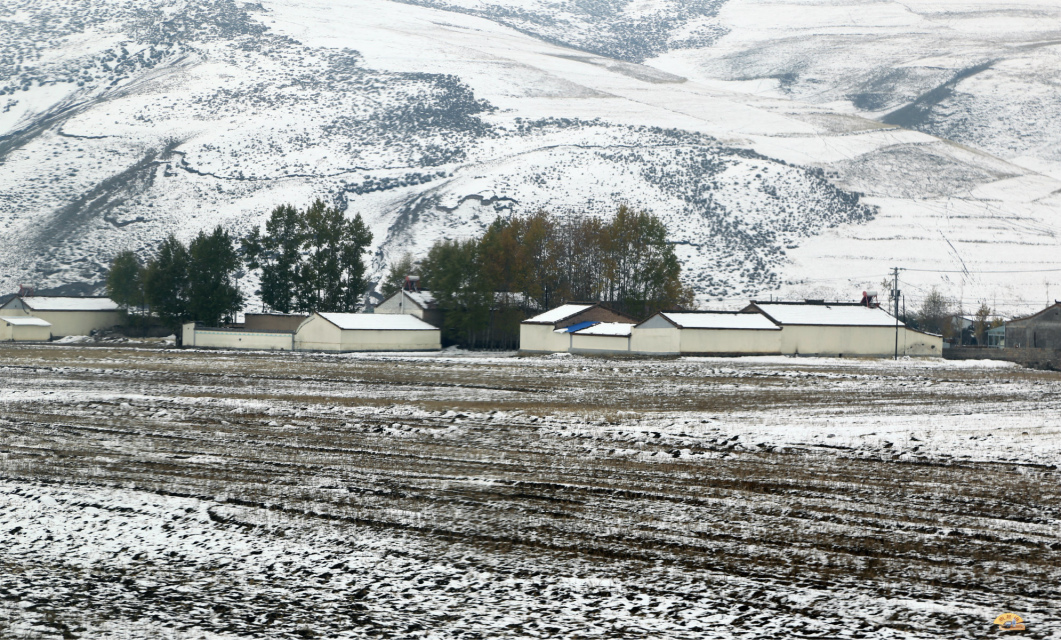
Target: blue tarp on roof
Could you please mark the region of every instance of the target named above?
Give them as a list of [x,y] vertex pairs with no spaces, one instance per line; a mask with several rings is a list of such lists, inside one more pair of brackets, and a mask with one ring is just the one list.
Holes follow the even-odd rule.
[[561,331],[568,333],[573,333],[585,328],[597,325],[600,322],[594,321],[588,321],[575,324],[565,328]]

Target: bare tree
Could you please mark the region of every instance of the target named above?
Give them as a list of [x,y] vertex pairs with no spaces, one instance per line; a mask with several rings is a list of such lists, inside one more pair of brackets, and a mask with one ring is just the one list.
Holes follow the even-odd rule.
[[917,314],[918,325],[925,331],[943,335],[946,340],[954,335],[953,317],[954,301],[943,294],[937,288],[933,287],[923,300]]

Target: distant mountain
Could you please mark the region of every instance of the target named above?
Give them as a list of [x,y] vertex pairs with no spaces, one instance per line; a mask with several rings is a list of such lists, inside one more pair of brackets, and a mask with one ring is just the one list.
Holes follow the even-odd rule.
[[275,0],[253,4],[199,0],[92,1],[0,0],[0,229],[9,241],[0,246],[0,293],[22,284],[98,289],[112,254],[127,247],[145,254],[170,231],[183,238],[220,222],[239,235],[260,224],[274,205],[325,196],[366,217],[376,237],[373,269],[380,275],[391,258],[407,250],[422,251],[438,238],[476,234],[496,217],[547,209],[566,215],[609,215],[620,202],[653,210],[666,221],[701,300],[719,305],[768,294],[851,295],[878,284],[891,265],[927,269],[903,275],[911,302],[934,283],[947,286],[954,296],[1018,310],[1040,304],[1049,273],[984,275],[979,272],[1057,267],[1059,191],[1055,83],[1046,72],[1059,50],[1046,33],[1013,25],[1058,25],[1056,9],[1044,3],[1042,9],[947,5],[949,13],[874,1],[842,11],[829,1],[761,4],[747,0],[595,2],[432,0]]

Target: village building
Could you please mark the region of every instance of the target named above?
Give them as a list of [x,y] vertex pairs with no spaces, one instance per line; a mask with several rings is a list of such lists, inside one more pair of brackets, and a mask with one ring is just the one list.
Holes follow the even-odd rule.
[[781,327],[763,314],[717,311],[699,312],[660,312],[634,327],[631,348],[633,352],[649,355],[704,355],[719,356],[772,355],[781,354]]
[[371,351],[436,351],[441,349],[441,330],[412,315],[394,314],[314,313],[300,325],[295,334],[295,350],[306,350],[342,352]]
[[425,291],[402,289],[379,303],[373,311],[377,314],[405,314],[414,316],[435,327],[441,327],[443,322],[443,313],[439,308],[436,299],[430,291]]
[[841,357],[846,356],[879,357],[890,356],[896,353],[903,356],[942,356],[943,344],[942,337],[910,329],[878,306],[868,304],[812,301],[798,302],[763,302],[753,301],[742,312],[762,314],[782,328],[780,336],[780,352],[785,355]]
[[229,328],[205,327],[195,323],[186,323],[182,326],[181,345],[185,347],[207,348],[291,351],[295,346],[294,331],[251,330],[246,328]]
[[628,354],[631,350],[631,338],[634,324],[627,322],[595,322],[593,323],[580,323],[573,327],[582,327],[569,332],[571,341],[569,352],[577,354]]
[[88,335],[100,331],[108,330],[122,323],[122,313],[117,303],[107,297],[73,297],[26,296],[13,298],[0,307],[0,316],[32,316],[46,321],[51,324],[51,334],[53,338]]
[[43,319],[30,316],[0,316],[0,342],[15,341],[47,341],[51,339],[52,324]]
[[598,303],[571,303],[555,308],[523,321],[520,325],[520,351],[527,353],[556,353],[569,352],[572,346],[573,334],[577,331],[599,323],[626,323],[633,324],[633,319],[626,315],[607,308]]
[[1011,320],[1005,324],[1005,348],[1045,349],[1052,350],[1061,350],[1061,301],[1054,304],[1035,314],[1027,317]]

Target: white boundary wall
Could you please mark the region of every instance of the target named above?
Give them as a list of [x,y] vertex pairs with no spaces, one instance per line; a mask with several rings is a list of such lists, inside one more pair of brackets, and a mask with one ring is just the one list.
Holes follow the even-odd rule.
[[188,323],[182,326],[182,345],[188,347],[258,350],[272,350],[289,351],[294,348],[294,334],[290,332],[258,332],[235,329],[224,329],[200,327],[196,327],[194,323]]

